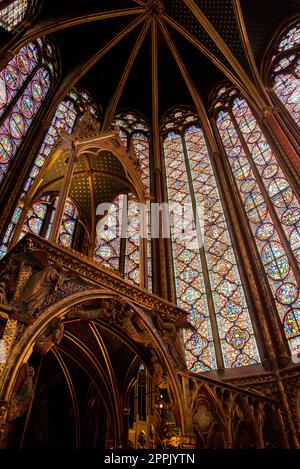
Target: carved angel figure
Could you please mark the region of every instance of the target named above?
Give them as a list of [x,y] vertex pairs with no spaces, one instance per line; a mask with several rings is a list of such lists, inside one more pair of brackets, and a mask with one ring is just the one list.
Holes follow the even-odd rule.
[[21,298],[11,303],[14,310],[12,317],[18,320],[29,323],[33,322],[36,318],[38,312],[44,303],[48,295],[53,291],[61,289],[65,281],[71,278],[71,272],[60,272],[55,268],[51,266],[47,266],[41,271],[37,272],[30,277],[24,288]]
[[169,381],[168,377],[164,372],[163,368],[160,363],[157,357],[153,354],[151,358],[152,370],[152,380],[155,385],[160,389],[164,389],[168,387],[169,383]]
[[155,325],[159,331],[162,338],[170,354],[174,361],[175,366],[180,368],[185,367],[185,362],[183,346],[179,333],[179,330],[183,328],[190,328],[194,329],[188,322],[185,318],[179,318],[175,321],[162,317],[160,312],[158,311],[153,314],[153,321]]
[[147,335],[144,331],[139,329],[134,323],[133,317],[135,313],[130,309],[128,305],[125,306],[127,306],[116,319],[120,325],[129,335],[135,342],[145,345],[147,345],[149,341]]
[[49,325],[46,329],[37,339],[34,348],[34,352],[38,353],[42,355],[46,355],[55,345],[59,345],[63,338],[64,330],[64,326],[59,319],[54,319]]

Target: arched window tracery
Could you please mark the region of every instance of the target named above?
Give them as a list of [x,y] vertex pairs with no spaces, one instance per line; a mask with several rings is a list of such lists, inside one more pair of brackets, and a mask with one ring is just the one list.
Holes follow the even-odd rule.
[[[37,235],[44,236],[47,240],[50,234],[55,211],[57,206],[58,196],[49,194],[41,197],[38,201],[34,203],[27,215],[20,237],[21,238],[28,233],[33,233]],[[58,238],[58,244],[59,244],[65,247],[71,248],[73,244],[78,220],[79,214],[77,207],[71,199],[67,199],[65,206],[64,212]]]
[[1,6],[2,0],[0,3],[0,26],[4,28],[4,29],[8,31],[12,31],[25,17],[27,13],[29,4],[28,5],[28,0],[13,0],[4,6],[5,7]]
[[41,235],[43,228],[45,228],[45,221],[48,211],[52,209],[51,196],[47,195],[48,196],[41,197],[38,202],[34,203],[27,216],[21,234],[20,238],[22,238],[25,234],[29,233],[33,233],[39,235]]
[[[229,368],[258,363],[260,359],[233,247],[229,233],[222,203],[204,136],[198,120],[190,111],[178,109],[169,115],[163,122],[165,162],[169,203],[178,204],[190,212],[182,220],[182,211],[171,212],[171,232],[177,301],[179,305],[189,311],[189,319],[197,332],[185,331],[184,336],[188,368],[195,372],[208,371],[222,365],[216,360],[216,348],[220,349],[224,366]],[[186,239],[184,232],[178,231],[178,227],[186,228],[190,222],[197,228]]]
[[24,140],[27,132],[39,110],[44,99],[48,93],[51,87],[52,77],[55,72],[54,53],[52,46],[46,42],[38,39],[34,43],[30,43],[23,47],[9,63],[0,73],[0,182],[3,180],[13,159]]
[[[49,128],[40,147],[22,191],[20,195],[20,201],[15,209],[10,222],[7,228],[0,246],[0,258],[4,256],[8,249],[19,221],[24,205],[24,201],[32,186],[39,174],[50,154],[60,137],[61,130],[71,134],[75,127],[77,120],[86,110],[90,110],[99,119],[99,112],[91,97],[87,91],[73,89],[63,101],[58,104]],[[49,236],[50,225],[49,224],[47,232]],[[52,217],[54,216],[54,211]]]
[[298,23],[289,28],[289,30],[279,38],[277,42],[273,47],[273,56],[272,54],[269,76],[269,80],[274,92],[299,127],[300,125],[300,23]]
[[290,348],[293,353],[300,350],[299,267],[300,255],[300,206],[298,198],[263,132],[245,100],[239,94],[236,90],[229,87],[223,87],[218,93],[214,101],[215,118],[218,129],[236,185],[240,197],[243,204],[266,275]]

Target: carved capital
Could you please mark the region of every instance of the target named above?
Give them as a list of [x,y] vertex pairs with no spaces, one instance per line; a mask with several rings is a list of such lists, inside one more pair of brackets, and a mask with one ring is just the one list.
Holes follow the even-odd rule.
[[262,111],[262,116],[263,118],[267,118],[270,115],[274,114],[278,114],[280,112],[278,108],[271,106],[265,106],[264,108],[263,106],[261,113]]

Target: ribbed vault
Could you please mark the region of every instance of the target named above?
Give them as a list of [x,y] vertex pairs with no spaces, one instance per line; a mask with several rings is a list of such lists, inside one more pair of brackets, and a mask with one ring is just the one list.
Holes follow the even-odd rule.
[[[38,12],[23,29],[23,34],[12,37],[7,42],[7,33],[2,31],[2,50],[14,53],[26,42],[38,37],[49,36],[56,42],[61,60],[61,79],[52,108],[78,81],[92,90],[105,111],[104,125],[108,128],[112,117],[118,108],[130,107],[139,110],[154,124],[173,104],[193,105],[199,110],[199,99],[206,103],[212,88],[217,81],[228,78],[237,84],[246,94],[250,93],[252,104],[261,107],[269,103],[258,70],[263,51],[283,21],[299,12],[299,0],[278,3],[270,0],[266,2],[235,0],[215,0],[211,1],[189,0],[113,0],[109,2],[95,2],[91,0],[74,2],[70,5],[63,5],[57,0],[44,0]],[[269,11],[274,11],[271,19]]]

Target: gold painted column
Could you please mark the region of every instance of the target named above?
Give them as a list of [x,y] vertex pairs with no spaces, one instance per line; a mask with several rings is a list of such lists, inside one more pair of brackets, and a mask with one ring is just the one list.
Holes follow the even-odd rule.
[[58,238],[60,228],[62,221],[63,216],[66,202],[70,188],[73,176],[74,166],[76,159],[76,146],[75,142],[71,139],[70,144],[71,148],[70,155],[67,161],[67,166],[64,180],[61,187],[58,200],[58,204],[56,209],[54,218],[49,239],[49,241],[56,243]]
[[[159,100],[158,93],[158,54],[157,31],[157,17],[156,14],[153,18],[151,28],[151,42],[152,64],[152,118],[153,140],[154,172],[155,198],[155,202],[161,204],[164,200],[163,195],[161,165],[162,154],[160,142],[159,113],[158,104]],[[162,237],[162,218],[160,213],[159,218],[159,239],[155,239],[153,243],[154,250],[153,257],[153,274],[156,278],[154,284],[158,283],[158,291],[153,292],[166,299],[168,298],[167,262],[166,257],[165,241]]]
[[21,209],[21,213],[17,224],[15,229],[11,240],[9,244],[10,249],[17,243],[19,239],[29,211],[30,209],[30,205],[28,200],[27,197],[24,201],[23,207]]
[[122,441],[122,449],[126,449],[128,448],[129,434],[129,422],[130,408],[128,407],[122,409],[123,430]]

